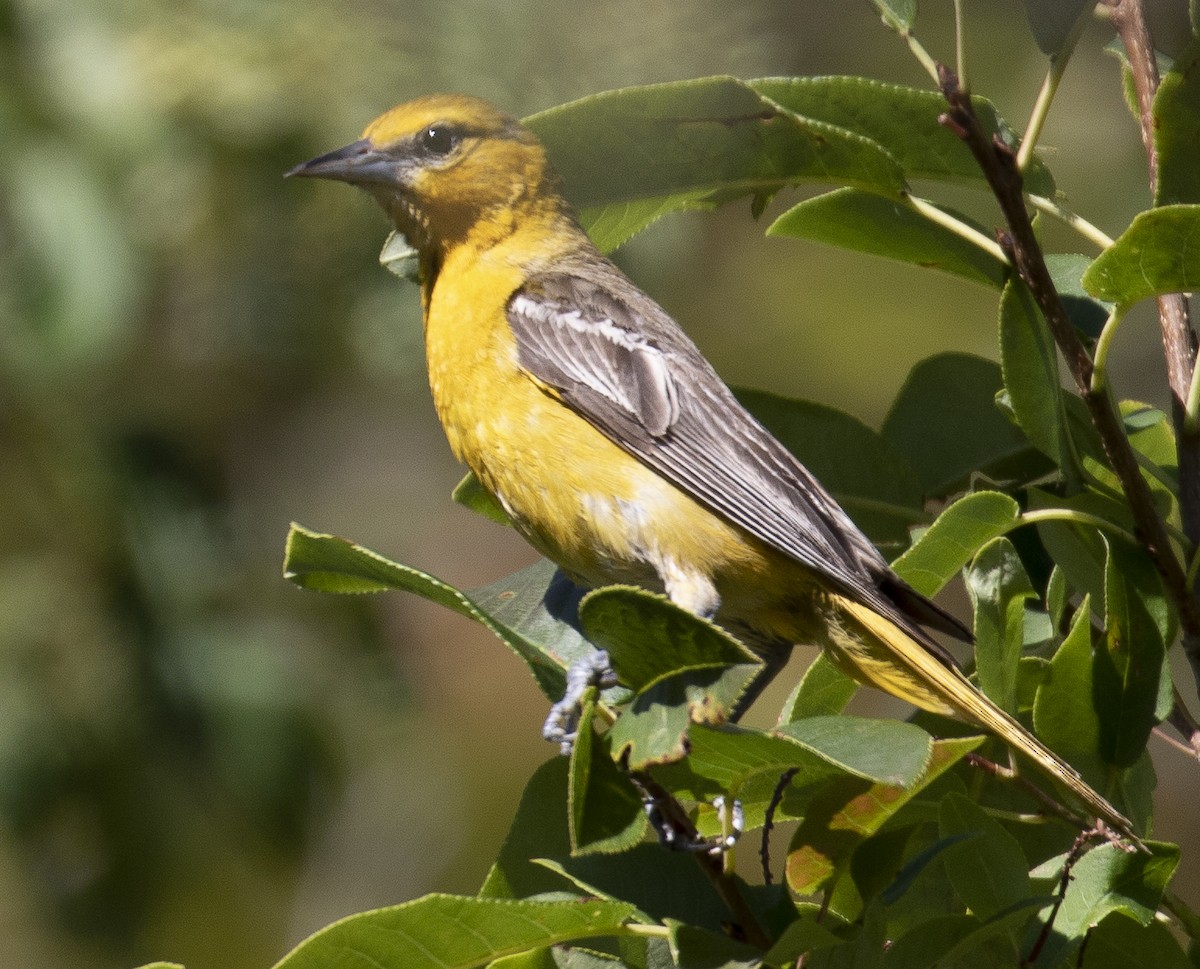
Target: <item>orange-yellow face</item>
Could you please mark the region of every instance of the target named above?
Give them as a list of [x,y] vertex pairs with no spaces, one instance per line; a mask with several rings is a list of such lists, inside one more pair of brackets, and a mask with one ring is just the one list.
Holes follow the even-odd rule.
[[430,95],[397,106],[369,123],[360,140],[296,167],[288,175],[337,179],[358,185],[372,193],[415,248],[425,249],[459,242],[490,214],[519,206],[523,198],[541,195],[548,176],[544,149],[530,131],[514,119],[481,99],[456,95]]

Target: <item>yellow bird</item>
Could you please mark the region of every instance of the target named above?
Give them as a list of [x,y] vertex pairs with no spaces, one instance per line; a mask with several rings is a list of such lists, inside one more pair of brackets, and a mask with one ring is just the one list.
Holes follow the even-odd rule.
[[358,141],[296,167],[289,175],[334,179],[360,186],[375,198],[419,254],[428,371],[433,400],[452,450],[505,509],[518,530],[532,545],[584,585],[630,583],[665,592],[677,605],[722,624],[762,654],[769,674],[779,671],[795,642],[819,645],[852,676],[934,713],[955,716],[992,732],[1063,783],[1100,821],[1133,838],[1131,823],[1064,762],[972,685],[923,625],[969,640],[971,635],[959,622],[903,582],[814,476],[742,407],[681,328],[592,244],[566,200],[541,144],[525,126],[481,99],[438,94],[402,104],[373,121]]

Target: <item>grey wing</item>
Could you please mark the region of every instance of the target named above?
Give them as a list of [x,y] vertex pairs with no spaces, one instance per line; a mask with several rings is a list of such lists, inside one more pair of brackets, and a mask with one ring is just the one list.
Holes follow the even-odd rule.
[[945,660],[949,655],[915,624],[920,622],[969,639],[961,624],[901,581],[866,537],[810,473],[739,404],[695,346],[659,306],[629,283],[613,265],[589,262],[576,273],[546,273],[531,280],[509,300],[508,319],[517,341],[520,365],[540,381],[554,388],[565,402],[616,443],[734,524],[828,579],[845,594],[868,605],[906,629]]

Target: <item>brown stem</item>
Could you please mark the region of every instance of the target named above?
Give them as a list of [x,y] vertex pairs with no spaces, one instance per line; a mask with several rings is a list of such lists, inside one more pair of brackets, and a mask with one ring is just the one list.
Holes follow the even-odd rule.
[[1072,876],[1072,870],[1086,851],[1092,834],[1084,831],[1076,839],[1065,860],[1058,891],[1052,908],[1042,928],[1029,953],[1020,963],[1023,968],[1033,966],[1049,937],[1058,913],[1065,898]]
[[[1166,294],[1156,298],[1167,376],[1172,395],[1172,413],[1177,442],[1181,517],[1184,534],[1194,546],[1200,545],[1200,431],[1188,428],[1185,421],[1186,405],[1197,353],[1197,338],[1191,323],[1188,301],[1183,294]],[[1143,0],[1107,0],[1111,19],[1125,48],[1135,89],[1142,139],[1147,156],[1149,185],[1153,196],[1157,197],[1159,162],[1154,136],[1153,104],[1160,80],[1153,42],[1146,20]],[[1200,633],[1184,627],[1184,647],[1195,674],[1200,680]]]
[[767,809],[761,838],[760,851],[760,860],[765,885],[772,885],[773,879],[770,864],[770,835],[773,829],[775,813],[781,802],[787,787],[798,771],[798,768],[790,768],[783,773],[774,790]]
[[[771,947],[772,941],[745,900],[736,881],[726,871],[722,856],[701,852],[693,855],[719,896],[728,908],[741,935],[739,940],[765,951]],[[650,796],[667,821],[678,831],[691,836],[696,836],[695,828],[685,809],[671,793],[644,771],[631,771],[630,775],[644,794]]]
[[1046,264],[1023,198],[1023,183],[1012,149],[998,140],[989,138],[980,124],[967,92],[962,90],[953,71],[939,65],[943,93],[950,109],[940,120],[962,138],[975,157],[998,202],[1008,224],[1008,232],[1000,234],[999,241],[1039,307],[1096,428],[1110,464],[1120,482],[1130,508],[1137,534],[1162,579],[1167,593],[1178,608],[1184,644],[1195,675],[1200,684],[1200,605],[1190,591],[1182,566],[1171,545],[1165,523],[1155,507],[1151,490],[1141,471],[1119,415],[1106,389],[1092,387],[1093,362],[1069,319]]

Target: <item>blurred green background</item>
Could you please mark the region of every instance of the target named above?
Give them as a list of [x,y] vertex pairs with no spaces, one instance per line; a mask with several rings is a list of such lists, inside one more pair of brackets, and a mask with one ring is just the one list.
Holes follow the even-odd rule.
[[[515,536],[450,503],[459,474],[440,436],[424,382],[416,293],[376,264],[387,226],[371,201],[340,186],[282,181],[285,168],[355,138],[368,120],[398,101],[440,89],[484,95],[520,115],[607,88],[725,72],[740,75],[858,73],[925,86],[927,79],[866,3],[613,0],[567,4],[553,0],[356,0],[0,0],[0,933],[6,965],[108,969],[165,957],[198,969],[265,968],[301,937],[341,915],[439,890],[474,892],[502,838],[526,776],[553,752],[537,735],[545,705],[520,663],[476,627],[413,598],[334,599],[293,590],[278,573],[289,520],[352,538],[465,587],[492,581],[534,557]],[[670,218],[627,246],[619,260],[688,327],[728,381],[834,404],[876,425],[913,362],[944,348],[995,356],[995,295],[956,280],[785,240],[765,240],[742,204],[714,214]],[[1099,24],[1084,37],[1043,139],[1047,160],[1074,206],[1113,235],[1148,201],[1142,150]],[[1045,70],[1017,0],[967,0],[972,81],[1020,128]],[[1122,330],[1116,376],[1122,393],[1163,403],[1156,324],[1145,313]],[[1158,745],[1163,833],[1183,838],[1199,788],[1196,765]],[[953,60],[949,0],[926,3],[918,33],[936,57]],[[1187,5],[1166,0],[1153,9],[1161,47],[1182,44]],[[994,222],[980,196],[952,200]],[[1080,245],[1052,229],[1051,247]]]

